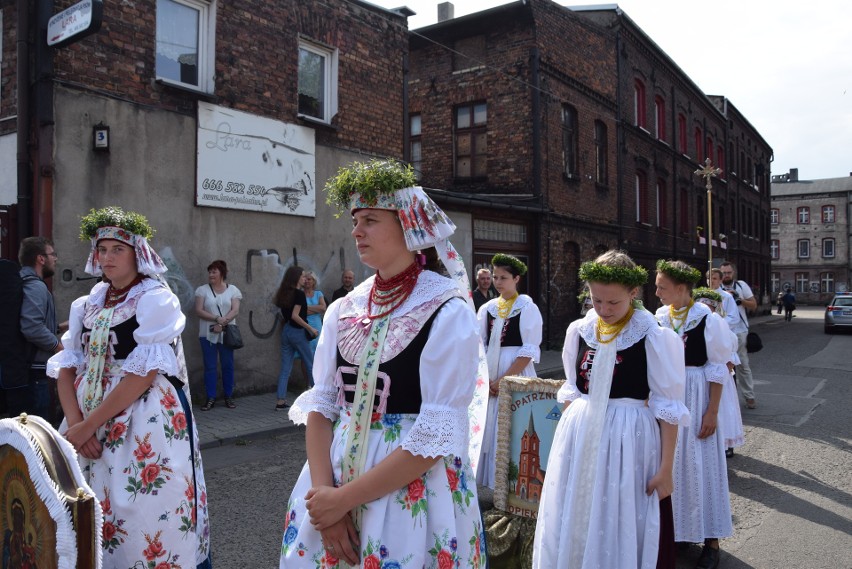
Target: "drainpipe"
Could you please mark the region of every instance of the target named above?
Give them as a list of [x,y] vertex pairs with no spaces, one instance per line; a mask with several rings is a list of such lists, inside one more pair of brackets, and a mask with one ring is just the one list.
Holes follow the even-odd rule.
[[16,72],[17,84],[17,201],[17,235],[18,243],[13,244],[16,251],[19,241],[31,234],[32,185],[28,147],[30,128],[29,94],[30,80],[29,57],[30,4],[27,0],[17,0],[16,4],[17,16],[17,68]]
[[620,25],[616,35],[616,67],[617,71],[616,92],[616,163],[617,179],[616,183],[617,199],[618,248],[627,249],[624,246],[624,233],[623,210],[624,206],[623,171],[622,145],[624,144],[624,131],[621,100],[622,96],[622,71],[621,58],[622,42]]

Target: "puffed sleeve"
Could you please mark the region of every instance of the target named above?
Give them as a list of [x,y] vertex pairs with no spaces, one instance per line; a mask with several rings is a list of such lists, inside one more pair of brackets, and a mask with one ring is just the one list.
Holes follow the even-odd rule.
[[740,365],[741,361],[738,355],[738,338],[736,334],[729,329],[728,330],[728,339],[730,344],[731,354],[729,361],[735,365]]
[[576,321],[569,325],[566,334],[562,354],[562,360],[564,369],[566,376],[566,380],[559,389],[557,395],[557,401],[560,403],[570,402],[580,397],[581,393],[577,388],[576,383],[576,361],[579,344],[579,336],[578,329],[582,319]]
[[186,321],[177,298],[172,292],[162,286],[144,292],[138,301],[136,309],[136,318],[139,325],[133,334],[137,345],[126,358],[121,371],[143,376],[154,370],[165,375],[179,376],[179,366],[172,342],[182,333]]
[[320,333],[314,357],[313,372],[314,386],[300,395],[292,405],[289,412],[289,418],[294,424],[306,425],[309,412],[317,412],[333,422],[339,417],[339,408],[337,404],[338,394],[334,382],[337,366],[337,342],[339,311],[342,304],[342,299],[338,299],[329,306]]
[[724,321],[713,314],[708,314],[704,332],[705,342],[708,360],[703,369],[706,381],[717,383],[724,383],[728,375],[727,363],[730,359],[730,354],[729,328]]
[[49,377],[57,378],[61,368],[73,368],[78,371],[84,364],[84,356],[82,342],[82,331],[87,295],[79,298],[72,303],[68,321],[68,329],[63,335],[61,339],[64,349],[50,357],[46,364],[46,372]]
[[515,357],[530,357],[534,363],[539,363],[540,359],[540,346],[542,339],[542,329],[543,323],[541,314],[538,308],[532,301],[523,307],[520,317],[520,331],[523,344]]
[[649,407],[657,418],[671,424],[685,426],[689,424],[689,411],[685,404],[685,354],[683,342],[678,335],[668,328],[654,327],[648,331],[645,344],[647,360],[648,380],[650,390]]
[[401,444],[406,451],[424,457],[457,456],[466,457],[468,452],[468,408],[473,398],[477,374],[479,347],[479,336],[474,314],[463,300],[455,297],[441,307],[434,320],[420,360],[421,394],[422,401],[419,416]]

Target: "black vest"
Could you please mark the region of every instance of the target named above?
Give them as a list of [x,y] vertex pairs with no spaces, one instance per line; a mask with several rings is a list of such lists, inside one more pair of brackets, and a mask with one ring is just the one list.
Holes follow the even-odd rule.
[[[645,346],[646,338],[643,338],[628,348],[617,352],[609,398],[629,398],[643,400],[647,399],[650,393],[648,382],[647,357]],[[576,361],[576,386],[582,394],[589,394],[589,381],[594,360],[595,350],[588,345],[583,338],[579,336],[579,344]]]
[[[520,312],[506,320],[505,319],[500,343],[500,347],[515,346],[519,347],[523,345],[520,328],[520,322],[521,312]],[[487,322],[489,334],[493,333],[493,328],[495,317],[488,313],[487,316]]]
[[[125,360],[136,347],[137,343],[133,335],[133,333],[139,326],[135,313],[131,318],[119,324],[112,326],[109,330],[116,335],[117,344],[113,346],[115,360]],[[83,334],[91,332],[90,328],[82,327]]]
[[704,332],[705,332],[707,315],[705,315],[697,326],[684,333],[683,338],[685,346],[685,365],[688,366],[700,367],[705,365],[708,360],[705,337]]

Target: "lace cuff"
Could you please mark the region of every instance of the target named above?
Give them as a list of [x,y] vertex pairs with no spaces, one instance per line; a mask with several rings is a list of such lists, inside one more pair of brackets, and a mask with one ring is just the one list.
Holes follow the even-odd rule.
[[566,380],[557,392],[557,402],[560,403],[572,402],[581,396],[581,392],[577,389],[575,384],[569,380]]
[[719,364],[707,363],[704,367],[704,373],[706,381],[710,382],[723,384],[726,380],[726,378],[729,374],[726,364]]
[[540,359],[540,349],[538,346],[530,345],[523,345],[519,350],[515,358],[526,357],[530,357],[535,364],[539,363]]
[[428,458],[447,456],[457,456],[466,458],[468,450],[468,416],[467,409],[457,409],[449,407],[423,404],[415,423],[400,446],[413,454]]
[[295,424],[300,425],[306,425],[309,413],[312,412],[318,412],[328,419],[333,422],[339,418],[339,407],[337,404],[337,390],[333,387],[321,388],[316,386],[301,394],[296,400],[291,407],[288,415],[290,420]]
[[122,368],[123,372],[144,376],[153,370],[157,370],[164,375],[179,376],[179,365],[172,345],[165,343],[155,343],[153,344],[138,344],[124,361]]
[[655,417],[668,423],[674,425],[689,426],[690,413],[683,401],[667,399],[652,393],[649,399],[649,406]]
[[84,366],[84,353],[80,350],[65,349],[50,357],[46,364],[46,372],[49,377],[57,379],[61,368],[73,368],[78,369]]

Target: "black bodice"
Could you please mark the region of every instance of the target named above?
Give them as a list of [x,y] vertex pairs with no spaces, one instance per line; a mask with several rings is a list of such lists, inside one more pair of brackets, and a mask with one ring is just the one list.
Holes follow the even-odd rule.
[[[645,349],[646,337],[626,349],[617,351],[610,393],[610,398],[629,398],[643,400],[647,399],[650,393],[648,381],[647,356]],[[596,350],[590,347],[580,336],[576,362],[576,384],[581,393],[589,394],[589,382]]]
[[705,365],[708,360],[705,337],[705,333],[707,315],[705,315],[697,326],[684,333],[683,338],[685,346],[685,365],[688,366],[700,367]]
[[[422,401],[420,386],[420,359],[435,318],[443,306],[442,304],[430,317],[418,333],[400,353],[391,359],[379,364],[379,374],[376,380],[376,393],[373,407],[378,407],[381,393],[384,388],[384,373],[391,381],[385,412],[391,414],[419,414]],[[337,355],[337,366],[344,369],[341,374],[345,386],[355,386],[358,372],[358,364],[346,361],[338,346]],[[354,399],[354,390],[344,390],[345,399],[348,404],[352,404]]]
[[[523,346],[523,340],[521,336],[520,323],[521,311],[519,313],[505,320],[501,337],[500,347],[515,346]],[[488,313],[487,316],[487,323],[489,335],[492,333],[495,317]]]
[[[133,335],[134,331],[139,327],[139,325],[135,314],[127,320],[111,327],[110,331],[116,335],[116,343],[113,347],[115,360],[125,360],[136,347],[137,343]],[[84,326],[82,330],[84,334],[91,332],[91,329]]]

